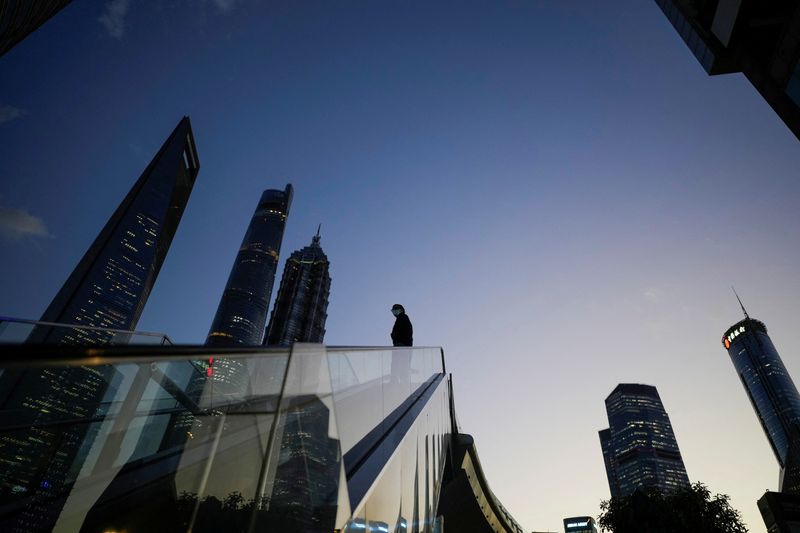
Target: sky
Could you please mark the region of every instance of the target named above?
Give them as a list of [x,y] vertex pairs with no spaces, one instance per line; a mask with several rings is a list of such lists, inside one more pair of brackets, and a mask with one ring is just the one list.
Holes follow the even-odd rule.
[[403,303],[414,324],[416,345],[444,346],[462,431],[473,435],[490,486],[526,530],[561,531],[563,517],[597,513],[609,493],[597,431],[608,426],[603,401],[620,381],[656,385],[668,412],[691,480],[704,482],[712,492],[728,494],[753,533],[765,530],[755,502],[766,489],[777,489],[779,468],[720,339],[742,313],[729,287],[734,284],[752,316],[763,320],[791,375],[800,376],[800,358],[791,338],[800,310],[800,209],[800,144],[741,74],[708,77],[653,1],[626,0],[604,3],[574,0],[425,2],[421,1],[76,0],[0,60],[0,315],[37,319],[141,172],[183,115],[191,117],[201,168],[185,213],[137,330],[164,332],[180,343],[203,343],[245,229],[263,189],[295,185],[281,256],[309,244],[319,222],[333,277],[325,342],[331,345],[389,345],[393,303]]

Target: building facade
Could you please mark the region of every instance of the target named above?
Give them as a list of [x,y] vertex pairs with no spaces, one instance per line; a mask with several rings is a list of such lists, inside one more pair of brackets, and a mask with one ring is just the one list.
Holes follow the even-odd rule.
[[293,195],[293,187],[289,183],[283,191],[272,189],[263,192],[240,247],[206,341],[208,346],[261,345],[264,338],[267,315],[276,273],[284,230]]
[[[0,531],[51,531],[67,496],[84,464],[91,445],[101,428],[94,421],[118,405],[117,394],[126,377],[113,367],[64,366],[57,368],[6,369],[0,376],[0,404],[16,415],[17,427],[0,435],[0,498],[5,510],[0,515]],[[199,162],[189,119],[184,116],[97,237],[42,316],[43,321],[132,330],[137,323],[171,243],[199,170]],[[112,335],[105,332],[38,326],[30,335],[27,342],[67,345],[108,344]],[[40,461],[57,449],[56,459],[45,465]],[[80,423],[63,424],[64,418]]]
[[609,428],[599,432],[611,496],[615,498],[629,495],[639,488],[655,488],[664,493],[673,492],[679,488],[689,486],[689,480],[670,421],[655,387],[641,384],[619,384],[605,401],[609,424]]
[[325,335],[325,326],[331,282],[329,271],[330,264],[320,245],[319,229],[310,245],[292,253],[286,263],[279,290],[271,317],[265,344],[273,346],[289,346],[295,342],[322,343]]
[[[184,116],[91,245],[41,317],[41,321],[126,330],[135,329],[168,251],[187,203],[199,170],[199,161],[189,118]],[[69,330],[38,327],[31,334],[29,342],[38,342],[81,345],[109,342],[113,334],[86,330]]]
[[705,70],[711,75],[741,72],[756,89],[795,135],[800,139],[800,3],[790,1],[734,0],[655,0]]
[[749,317],[745,311],[745,319],[728,328],[722,338],[722,344],[727,351],[763,428],[781,469],[794,462],[790,460],[790,449],[798,449],[797,438],[792,436],[800,423],[800,395],[767,332],[767,328],[763,322]]
[[0,5],[0,57],[4,54],[69,4],[72,0],[4,0]]

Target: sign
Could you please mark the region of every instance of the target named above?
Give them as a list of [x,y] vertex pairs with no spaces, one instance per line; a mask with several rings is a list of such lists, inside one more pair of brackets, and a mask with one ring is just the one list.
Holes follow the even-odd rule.
[[725,349],[729,349],[731,345],[735,338],[739,336],[740,334],[745,332],[745,327],[742,325],[727,335],[722,337],[722,342],[725,348]]

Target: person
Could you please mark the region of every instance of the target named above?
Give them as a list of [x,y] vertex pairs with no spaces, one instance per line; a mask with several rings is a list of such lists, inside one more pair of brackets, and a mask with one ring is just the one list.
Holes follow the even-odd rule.
[[391,336],[394,346],[413,346],[413,328],[411,322],[402,305],[398,304],[394,304],[391,309],[392,314],[396,317],[395,323],[391,333]]

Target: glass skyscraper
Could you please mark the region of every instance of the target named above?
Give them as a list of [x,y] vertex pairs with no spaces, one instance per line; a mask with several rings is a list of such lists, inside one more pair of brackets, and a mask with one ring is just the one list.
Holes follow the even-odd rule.
[[319,343],[323,342],[331,280],[329,273],[329,262],[320,245],[319,229],[310,245],[292,253],[286,263],[279,290],[271,317],[265,344],[275,346],[289,346],[295,342],[308,342]]
[[239,250],[207,338],[206,344],[211,346],[260,345],[264,339],[267,314],[278,263],[283,234],[293,195],[293,186],[289,183],[283,191],[272,189],[263,192]]
[[793,426],[800,425],[800,395],[769,336],[765,324],[760,321],[749,317],[745,311],[745,319],[728,328],[722,338],[722,344],[727,351],[752,404],[781,468],[786,467],[793,431]]
[[[199,170],[199,162],[189,118],[184,116],[106,224],[41,317],[42,321],[127,330],[133,330],[137,324],[170,246],[187,203]],[[40,327],[32,332],[29,342],[39,342],[82,345],[106,342],[111,339],[111,333],[46,328]]]
[[[0,501],[4,502],[0,515],[0,531],[50,531],[100,427],[96,421],[115,408],[118,387],[125,379],[111,366],[67,366],[59,369],[5,370],[0,377],[0,405],[15,414],[16,428],[0,435]],[[42,316],[43,321],[132,330],[137,323],[171,243],[199,170],[199,162],[189,119],[184,116],[99,234]],[[27,343],[49,343],[74,345],[105,344],[111,341],[111,333],[39,326],[29,336]],[[58,449],[57,460],[42,464],[41,458]],[[68,426],[58,422],[66,417],[76,421]],[[5,517],[14,516],[10,523]]]
[[639,488],[656,488],[665,493],[672,492],[679,488],[689,486],[689,480],[670,421],[655,387],[641,384],[619,384],[605,401],[610,427],[599,432],[611,496],[615,498],[629,495]]

